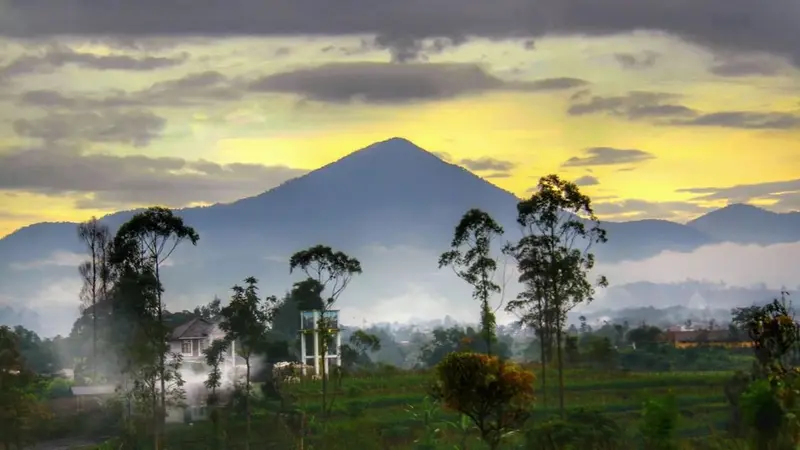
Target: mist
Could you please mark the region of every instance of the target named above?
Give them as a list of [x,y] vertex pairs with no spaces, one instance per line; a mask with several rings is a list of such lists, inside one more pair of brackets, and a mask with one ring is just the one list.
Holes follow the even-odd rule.
[[[593,304],[575,309],[581,312],[652,306],[658,308],[677,306],[699,309],[730,308],[768,300],[783,288],[792,291],[800,290],[800,267],[795,262],[800,254],[800,242],[765,246],[725,243],[705,246],[690,252],[666,251],[648,259],[608,264],[600,260],[592,275],[607,275],[610,285],[608,289],[598,289]],[[364,274],[356,276],[337,304],[343,323],[354,326],[380,322],[410,322],[443,318],[447,315],[460,322],[478,322],[478,302],[472,298],[471,288],[448,269],[438,269],[437,262],[440,251],[407,247],[372,247],[352,254],[362,259]],[[43,336],[67,335],[78,313],[80,282],[76,269],[73,276],[44,277],[23,296],[5,294],[0,300],[13,308],[34,311],[37,318],[33,328]],[[227,286],[186,286],[170,280],[169,272],[183,265],[178,264],[165,270],[167,292],[164,297],[169,310],[178,311],[207,303],[216,294],[225,301],[230,294]],[[497,275],[496,282],[505,286],[504,296],[496,295],[493,301],[500,323],[515,320],[514,316],[504,312],[502,306],[505,301],[516,296],[520,289],[513,268],[508,265],[504,284]],[[295,280],[287,276],[263,276],[256,271],[256,276],[263,280],[262,293],[282,296]],[[50,263],[65,264],[73,259],[57,254]],[[230,286],[240,280],[229,280]],[[26,321],[35,321],[27,315]]]

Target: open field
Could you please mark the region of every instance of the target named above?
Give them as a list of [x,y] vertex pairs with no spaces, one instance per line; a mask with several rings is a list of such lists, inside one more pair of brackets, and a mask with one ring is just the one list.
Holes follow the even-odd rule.
[[[414,412],[422,413],[426,405],[425,399],[433,374],[425,372],[399,372],[348,377],[344,379],[340,389],[329,385],[329,392],[336,391],[332,413],[326,424],[319,418],[321,410],[321,382],[309,381],[289,387],[295,408],[304,411],[309,417],[305,442],[307,449],[414,449],[414,440],[425,434],[426,428],[439,428],[442,444],[458,442],[461,435],[454,425],[460,420],[457,415],[435,407],[431,425],[427,427]],[[568,409],[584,408],[599,411],[618,422],[624,430],[629,430],[634,441],[643,402],[649,399],[674,393],[681,412],[680,435],[685,440],[708,437],[716,432],[723,433],[730,410],[723,393],[723,384],[733,375],[728,372],[684,372],[650,373],[600,372],[588,370],[569,370],[566,375],[565,403]],[[540,388],[532,423],[557,413],[558,398],[555,373],[548,377],[547,407]],[[181,448],[203,447],[199,428],[209,428],[198,424],[192,427],[184,426],[174,429],[172,442]],[[262,424],[272,423],[266,410],[276,409],[275,403],[262,400]],[[478,441],[469,448],[479,449]],[[294,434],[285,428],[285,434]]]

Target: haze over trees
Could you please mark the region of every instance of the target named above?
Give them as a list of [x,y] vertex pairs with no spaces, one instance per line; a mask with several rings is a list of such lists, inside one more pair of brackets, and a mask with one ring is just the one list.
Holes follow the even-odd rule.
[[[698,398],[683,399],[675,393],[654,395],[645,402],[636,396],[637,383],[657,383],[677,389],[700,378],[704,392],[718,387],[733,432],[724,438],[753,450],[787,450],[798,445],[797,361],[798,327],[786,298],[734,311],[730,324],[711,324],[683,349],[674,332],[646,323],[568,322],[568,315],[576,306],[591,302],[596,288],[609,285],[605,277],[593,274],[595,245],[606,243],[606,231],[594,214],[591,201],[575,184],[552,174],[541,179],[535,191],[516,205],[517,221],[523,233],[518,241],[501,242],[505,229],[486,211],[470,207],[457,223],[448,249],[430,266],[449,267],[472,288],[480,319],[477,326],[411,327],[405,330],[376,326],[360,329],[333,322],[330,314],[355,277],[365,272],[359,259],[320,243],[295,252],[288,258],[289,274],[302,276],[283,297],[262,294],[253,275],[233,287],[229,300],[214,299],[181,312],[167,308],[174,289],[164,286],[163,272],[173,251],[182,243],[198,245],[200,236],[189,222],[167,208],[154,207],[137,213],[113,235],[94,218],[78,228],[87,258],[78,271],[82,281],[80,315],[69,338],[43,339],[26,328],[0,328],[0,405],[13,405],[13,414],[0,407],[0,442],[15,449],[49,428],[48,408],[58,386],[115,384],[115,400],[101,407],[102,414],[116,418],[114,448],[254,448],[385,449],[454,448],[462,449],[630,450],[631,442],[652,449],[682,446],[679,415]],[[342,366],[331,370],[321,361],[321,380],[273,371],[274,362],[297,367],[301,311],[318,310],[319,355],[327,355],[336,331],[346,332],[341,348]],[[202,370],[198,371],[167,343],[172,329],[194,320],[216,325],[224,335],[200,351]],[[165,424],[169,411],[180,410],[190,418],[199,400],[190,398],[189,383],[205,388],[210,425],[197,421],[176,431]],[[616,401],[635,405],[636,419],[627,419],[583,406],[593,391],[618,391]],[[523,293],[506,302],[499,259],[513,260]],[[498,325],[494,313],[502,306],[520,318],[513,325]],[[243,360],[244,374],[226,379],[227,358]],[[64,365],[76,369],[73,383],[53,376]],[[548,406],[548,394],[559,396],[556,409]],[[194,441],[174,441],[176,433],[195,437]],[[712,340],[715,331],[728,331],[724,340]],[[674,371],[668,379],[655,371]],[[556,387],[546,381],[556,375]]]

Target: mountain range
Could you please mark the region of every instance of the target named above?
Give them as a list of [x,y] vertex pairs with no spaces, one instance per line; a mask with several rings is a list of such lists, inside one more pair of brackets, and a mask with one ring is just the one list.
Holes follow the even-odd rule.
[[[341,306],[364,311],[407,309],[409,299],[417,298],[421,307],[470,294],[462,284],[436,269],[436,255],[447,248],[456,222],[466,210],[476,207],[487,211],[508,230],[509,238],[514,238],[517,197],[457,165],[449,163],[402,138],[393,138],[370,146],[256,196],[225,204],[182,209],[177,212],[201,234],[197,248],[186,244],[179,248],[165,272],[168,307],[179,309],[210,301],[215,294],[225,298],[230,287],[251,274],[262,280],[262,290],[280,295],[295,280],[288,275],[288,257],[295,251],[322,242],[361,259],[365,274],[354,281]],[[33,309],[40,318],[39,329],[56,328],[63,333],[65,324],[52,322],[70,310],[74,319],[79,283],[77,268],[83,250],[76,234],[76,223],[41,223],[24,227],[0,240],[0,300],[19,317],[21,308]],[[775,213],[753,206],[736,204],[716,210],[683,224],[662,220],[641,220],[626,222],[604,222],[609,242],[596,250],[600,264],[648,258],[668,250],[686,252],[718,242],[765,245],[800,241],[800,213]],[[113,231],[137,211],[123,211],[101,218]],[[469,307],[463,302],[450,302],[435,311]]]

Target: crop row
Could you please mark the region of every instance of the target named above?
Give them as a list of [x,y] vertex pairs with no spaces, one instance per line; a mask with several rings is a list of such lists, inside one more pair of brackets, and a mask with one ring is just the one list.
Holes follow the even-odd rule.
[[[645,389],[696,386],[701,387],[721,387],[726,380],[730,378],[730,373],[720,372],[712,373],[661,373],[651,376],[631,375],[619,375],[615,378],[598,377],[598,379],[567,377],[566,391],[584,391],[629,389]],[[370,393],[406,391],[411,390],[424,391],[430,384],[432,380],[430,375],[409,374],[405,376],[367,377],[359,377],[347,378],[341,383],[344,390],[352,392]],[[321,383],[317,381],[307,381],[292,387],[293,393],[297,395],[314,394],[319,392]]]

